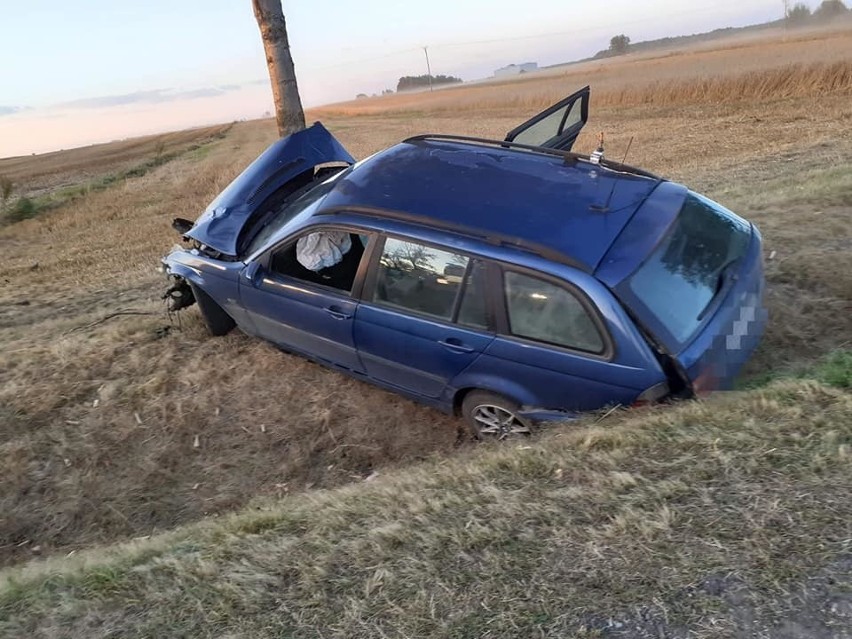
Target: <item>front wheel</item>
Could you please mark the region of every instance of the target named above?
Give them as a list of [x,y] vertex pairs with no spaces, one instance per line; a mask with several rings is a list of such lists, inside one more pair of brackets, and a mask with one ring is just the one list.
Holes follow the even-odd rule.
[[212,335],[217,336],[223,336],[232,330],[236,326],[235,322],[214,299],[197,286],[191,283],[190,285],[205,324]]
[[461,414],[477,438],[481,440],[490,439],[504,440],[508,438],[530,435],[531,431],[531,425],[529,421],[519,415],[520,407],[517,403],[503,396],[485,391],[472,391],[462,401]]

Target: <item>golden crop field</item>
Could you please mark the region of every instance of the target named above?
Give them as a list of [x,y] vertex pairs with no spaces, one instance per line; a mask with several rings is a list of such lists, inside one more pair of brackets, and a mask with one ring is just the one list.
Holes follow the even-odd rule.
[[[245,506],[253,500],[362,480],[375,472],[471,447],[454,419],[295,357],[237,332],[221,339],[208,337],[195,308],[167,318],[160,296],[167,282],[157,270],[159,258],[179,239],[169,225],[175,215],[194,219],[223,187],[276,137],[272,121],[255,121],[36,156],[0,160],[0,174],[14,179],[17,194],[43,198],[67,191],[36,217],[0,227],[0,455],[0,563],[8,564],[59,551],[66,553],[101,543],[140,537]],[[605,132],[609,157],[636,165],[690,185],[754,221],[765,235],[771,326],[745,382],[795,373],[852,340],[852,28],[785,32],[558,68],[512,80],[364,100],[315,109],[307,117],[322,120],[357,158],[418,133],[440,132],[497,138],[545,106],[588,83],[592,88],[591,120],[575,150],[591,151],[598,131]]]

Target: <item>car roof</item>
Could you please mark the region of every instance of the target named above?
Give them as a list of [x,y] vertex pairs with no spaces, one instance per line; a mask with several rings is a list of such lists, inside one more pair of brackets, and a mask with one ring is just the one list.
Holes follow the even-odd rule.
[[638,208],[662,180],[646,174],[611,169],[573,154],[554,154],[504,146],[497,142],[483,144],[468,140],[421,137],[405,141],[358,163],[340,179],[315,211],[315,216],[346,211],[365,212],[453,230],[467,230],[508,243],[515,239],[522,246],[556,254],[588,271],[593,271]]

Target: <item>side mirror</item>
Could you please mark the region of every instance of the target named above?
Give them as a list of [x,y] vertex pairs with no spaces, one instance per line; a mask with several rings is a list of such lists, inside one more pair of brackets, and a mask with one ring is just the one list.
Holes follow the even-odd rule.
[[243,277],[255,287],[261,279],[262,275],[262,270],[260,264],[256,261],[249,264],[243,271]]

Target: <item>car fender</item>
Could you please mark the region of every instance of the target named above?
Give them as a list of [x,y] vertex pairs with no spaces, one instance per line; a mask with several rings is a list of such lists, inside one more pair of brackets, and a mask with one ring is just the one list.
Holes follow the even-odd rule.
[[446,392],[446,401],[451,403],[457,410],[461,403],[461,400],[468,391],[481,390],[499,394],[517,402],[523,406],[533,405],[534,398],[532,393],[516,382],[496,376],[479,375],[473,376],[463,372],[453,379]]
[[166,259],[163,261],[166,274],[182,278],[187,281],[204,288],[205,280],[204,273],[199,269],[188,264],[171,262]]

